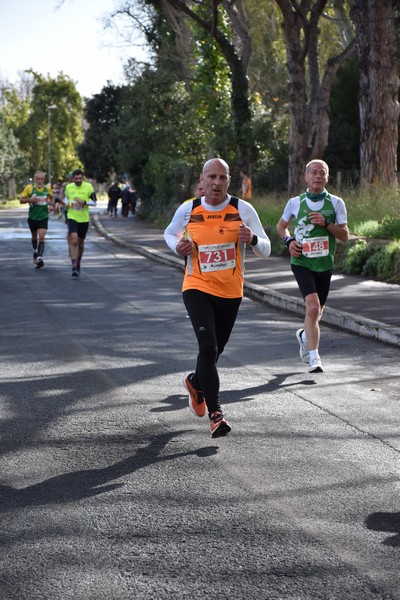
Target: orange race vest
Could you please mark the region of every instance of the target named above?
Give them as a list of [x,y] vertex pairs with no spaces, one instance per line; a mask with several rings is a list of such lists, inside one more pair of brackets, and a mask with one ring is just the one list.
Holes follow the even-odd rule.
[[239,227],[242,222],[238,209],[238,198],[231,197],[229,204],[224,209],[214,212],[208,211],[201,204],[200,198],[194,200],[189,221],[186,227],[186,236],[193,241],[193,251],[186,261],[186,266],[182,290],[196,289],[218,297],[231,298],[243,297],[244,263],[244,258],[239,238]]

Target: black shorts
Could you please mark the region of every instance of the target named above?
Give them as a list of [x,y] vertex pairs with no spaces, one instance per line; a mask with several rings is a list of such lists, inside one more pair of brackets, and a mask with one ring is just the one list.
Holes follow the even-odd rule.
[[36,220],[29,218],[28,219],[28,224],[31,232],[36,232],[40,229],[48,229],[48,218],[47,218],[40,220]]
[[299,265],[291,265],[292,270],[304,300],[307,295],[314,293],[318,294],[319,301],[321,306],[324,306],[329,293],[331,279],[333,271],[331,270],[321,272],[311,271],[311,270]]
[[78,222],[72,219],[68,219],[67,222],[68,227],[68,231],[70,234],[73,233],[77,233],[78,237],[82,239],[85,239],[88,231],[89,226],[89,222]]

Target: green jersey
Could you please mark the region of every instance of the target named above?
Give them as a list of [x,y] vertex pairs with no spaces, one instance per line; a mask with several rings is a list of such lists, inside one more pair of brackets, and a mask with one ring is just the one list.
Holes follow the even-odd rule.
[[29,218],[36,221],[40,221],[48,218],[49,211],[48,207],[49,203],[49,197],[51,197],[51,193],[50,189],[46,186],[39,188],[34,184],[28,184],[23,191],[21,195],[22,198],[37,198],[37,203],[33,204],[30,204],[29,211]]
[[[327,228],[311,223],[309,214],[316,211],[308,206],[306,199],[306,194],[300,194],[300,207],[296,219],[294,230],[294,234],[296,241],[302,244],[303,248],[301,256],[297,257],[291,257],[291,263],[295,265],[300,265],[312,271],[321,272],[333,269],[336,244],[335,236],[330,233]],[[318,212],[330,219],[333,224],[335,221],[335,212],[333,204],[329,194],[327,194],[322,207]]]

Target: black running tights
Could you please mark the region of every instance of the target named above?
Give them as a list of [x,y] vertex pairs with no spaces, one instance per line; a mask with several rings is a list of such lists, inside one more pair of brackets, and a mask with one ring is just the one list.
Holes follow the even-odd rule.
[[198,353],[196,370],[192,382],[196,388],[203,391],[209,414],[221,409],[219,402],[219,377],[217,367],[217,362],[228,341],[235,322],[242,298],[223,298],[214,296],[195,289],[183,291],[183,300],[194,330],[198,343]]

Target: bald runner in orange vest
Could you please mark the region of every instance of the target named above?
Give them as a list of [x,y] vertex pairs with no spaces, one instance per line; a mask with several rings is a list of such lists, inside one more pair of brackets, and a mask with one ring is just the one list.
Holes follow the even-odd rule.
[[251,204],[241,199],[230,196],[227,192],[231,179],[229,165],[218,157],[205,162],[200,180],[203,186],[204,195],[191,201],[187,201],[178,207],[171,222],[164,232],[165,242],[175,253],[185,258],[186,265],[182,289],[183,300],[198,342],[198,352],[196,370],[184,376],[183,382],[189,396],[189,407],[201,418],[208,413],[212,438],[224,436],[232,430],[223,414],[219,400],[220,387],[217,362],[227,343],[234,325],[243,295],[245,251],[250,246],[255,255],[261,258],[268,258],[271,248],[270,241],[263,228],[257,213]]

